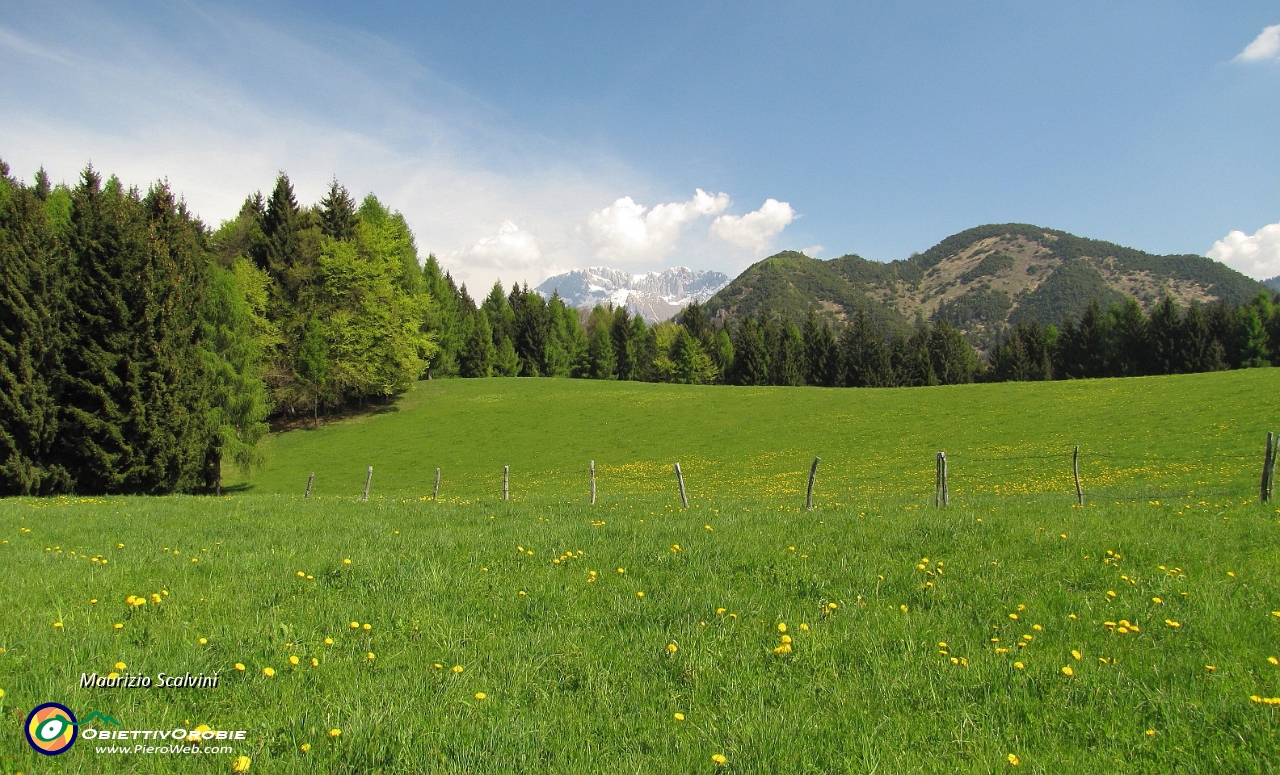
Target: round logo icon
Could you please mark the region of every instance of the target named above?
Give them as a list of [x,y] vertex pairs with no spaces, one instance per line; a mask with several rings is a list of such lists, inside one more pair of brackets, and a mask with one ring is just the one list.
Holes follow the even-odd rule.
[[53,756],[64,752],[71,748],[77,736],[77,720],[73,712],[65,706],[58,703],[50,702],[39,705],[31,711],[27,718],[24,730],[29,744],[37,751],[43,754]]

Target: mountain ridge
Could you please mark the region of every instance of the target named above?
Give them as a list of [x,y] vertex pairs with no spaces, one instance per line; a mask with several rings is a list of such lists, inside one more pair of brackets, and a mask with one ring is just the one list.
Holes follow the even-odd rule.
[[708,270],[695,270],[682,266],[635,274],[606,267],[592,267],[568,272],[548,278],[534,289],[546,299],[557,292],[566,305],[588,310],[598,304],[611,304],[616,307],[622,307],[652,323],[669,319],[694,301],[705,302],[729,282],[730,278],[722,273]]
[[1167,293],[1180,303],[1225,301],[1242,304],[1265,286],[1211,259],[1195,255],[1158,255],[1029,224],[989,224],[962,231],[911,257],[884,263],[851,254],[823,261],[788,250],[753,264],[705,304],[710,315],[723,319],[760,313],[800,320],[812,309],[833,320],[846,321],[862,310],[889,330],[904,328],[912,321],[946,319],[982,350],[1010,325],[1033,318],[1055,324],[1067,317],[1077,318],[1095,297],[1105,306],[1132,296],[1146,311]]

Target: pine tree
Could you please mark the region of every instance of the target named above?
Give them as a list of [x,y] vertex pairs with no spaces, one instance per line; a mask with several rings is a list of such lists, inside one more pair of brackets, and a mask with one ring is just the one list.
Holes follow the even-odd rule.
[[464,347],[459,358],[460,376],[468,378],[482,378],[492,376],[496,354],[493,342],[492,328],[489,323],[487,314],[481,309],[469,319],[470,330]]
[[588,355],[590,366],[590,377],[594,379],[609,380],[617,379],[617,360],[611,330],[611,315],[601,315],[598,323],[590,328],[588,348]]
[[760,323],[756,318],[747,317],[739,325],[733,347],[734,357],[731,378],[734,385],[770,385],[770,370],[769,355]]
[[615,354],[618,379],[623,380],[634,380],[639,379],[638,359],[633,338],[632,319],[624,306],[615,310],[609,326],[613,349]]
[[961,333],[943,319],[934,322],[928,335],[928,349],[932,370],[940,384],[966,384],[971,382],[978,367],[976,355]]
[[318,210],[321,230],[328,237],[338,240],[349,240],[354,238],[358,221],[355,202],[345,187],[341,186],[335,177],[327,194],[320,202]]
[[54,455],[59,426],[59,405],[68,319],[71,311],[67,308],[64,284],[68,267],[67,253],[44,207],[49,194],[47,176],[31,191],[8,178],[8,167],[0,161],[0,495],[45,495],[70,490],[72,483],[67,472]]
[[805,383],[812,385],[831,386],[836,383],[838,376],[838,352],[835,338],[828,323],[824,320],[819,323],[815,311],[811,309],[808,314],[803,331],[805,362]]
[[1182,370],[1182,356],[1183,344],[1180,340],[1181,328],[1181,316],[1176,304],[1170,295],[1166,294],[1157,305],[1152,308],[1147,325],[1148,338],[1150,350],[1147,354],[1148,373],[1157,374],[1173,374]]

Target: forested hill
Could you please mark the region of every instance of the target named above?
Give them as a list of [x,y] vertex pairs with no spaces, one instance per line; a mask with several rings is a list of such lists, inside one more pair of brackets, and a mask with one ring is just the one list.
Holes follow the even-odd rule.
[[1109,243],[1026,224],[982,225],[947,238],[928,250],[907,259],[881,263],[850,255],[824,261],[793,252],[780,253],[751,266],[705,305],[711,315],[730,318],[762,312],[801,321],[811,308],[844,322],[863,309],[883,323],[903,325],[916,319],[945,320],[965,333],[973,344],[984,348],[1008,325],[1033,319],[1054,324],[1066,318],[1078,318],[1095,297],[1105,307],[1126,297],[1134,297],[1146,312],[1167,294],[1180,303],[1225,301],[1236,305],[1256,296],[1263,285],[1215,261],[1199,255],[1159,256]]

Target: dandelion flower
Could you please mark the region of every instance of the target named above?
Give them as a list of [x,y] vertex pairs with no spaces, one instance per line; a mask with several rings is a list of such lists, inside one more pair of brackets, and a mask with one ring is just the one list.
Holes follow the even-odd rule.
[[798,628],[802,631],[809,631],[809,625],[806,624],[808,623],[801,623]]
[[1010,766],[1016,767],[1020,765],[1020,760],[1018,756],[1012,753],[1007,755],[1007,761]]
[[341,730],[337,728],[329,729],[328,735],[332,738],[337,738],[342,734]]
[[716,614],[719,615],[723,615],[726,611],[727,609],[726,609],[722,607],[716,609]]
[[482,701],[487,699],[487,695],[483,692],[477,692],[474,696],[475,700]]
[[1013,665],[1015,669],[1021,670],[1025,669],[1024,663],[1020,661],[1014,661]]
[[678,648],[675,643],[669,643],[666,648],[667,652],[671,653],[673,654],[677,652]]
[[728,759],[722,754],[714,754],[711,758],[714,763],[718,765],[723,765],[727,764]]
[[674,720],[679,721],[684,721],[685,717],[683,713],[676,712],[673,715]]
[[362,629],[366,631],[372,630],[371,629],[371,624],[367,623],[361,625]]
[[328,637],[326,637],[323,641],[325,645],[332,645],[334,642],[332,638]]
[[619,567],[616,572],[619,574],[625,574],[625,568]]
[[295,655],[291,655],[288,660],[291,665],[296,666],[300,663],[299,657]]
[[265,676],[269,678],[275,676],[275,670],[270,667],[263,667],[262,672]]
[[635,595],[639,598],[643,598],[644,596],[644,592],[642,591],[638,591]]
[[235,663],[234,668],[236,671],[242,672],[246,669],[244,663]]
[[125,662],[119,661],[112,666],[117,670],[125,670],[127,666]]
[[1280,660],[1275,656],[1269,656],[1267,659],[1268,662],[1274,665],[1280,665]]
[[783,633],[787,633],[787,626],[784,622],[777,623],[777,628],[778,632]]
[[316,667],[320,664],[318,659],[313,657],[311,660],[312,667]]
[[60,621],[56,621],[58,622],[54,622],[52,626],[55,628],[62,628],[64,624]]
[[1152,737],[1156,735],[1156,731],[1152,729],[1148,729],[1147,731],[1146,729],[1145,735],[1149,737]]
[[198,638],[198,641],[199,645],[207,645],[207,638]]
[[1211,665],[1207,665],[1206,664],[1205,669],[1210,672],[1214,672],[1217,670],[1216,666]]
[[1082,659],[1082,655],[1080,651],[1076,650],[1072,650],[1071,653],[1074,659],[1078,661]]
[[1039,632],[1039,631],[1043,631],[1043,629],[1042,625],[1038,624],[1034,624],[1032,627],[1033,630]]
[[450,669],[452,673],[459,674],[464,671],[464,667],[460,665],[456,665]]
[[366,656],[368,660],[373,660],[376,658],[374,653],[372,652],[368,652]]
[[1181,627],[1181,624],[1178,622],[1166,619],[1165,623],[1168,627],[1176,629]]
[[1061,672],[1065,675],[1069,677],[1074,676],[1074,670],[1069,666],[1065,666],[1061,668]]
[[789,644],[793,642],[791,636],[785,634],[781,636],[780,641],[783,644]]
[[352,561],[348,558],[344,558],[343,560],[343,564],[346,565],[350,565]]
[[1163,604],[1163,600],[1159,597],[1152,597],[1152,602],[1159,605],[1159,604]]
[[306,574],[302,571],[296,571],[296,576],[300,578],[305,578]]
[[1015,613],[1010,613],[1009,615],[1008,613],[1008,618],[1015,621],[1019,619],[1019,615]]
[[311,743],[305,743],[300,746],[300,750],[305,753],[311,749]]
[[242,754],[236,758],[231,768],[233,773],[241,773],[246,772],[249,770],[251,763],[251,758]]
[[903,604],[899,606],[899,610],[904,613],[905,613],[909,611],[909,607],[907,605]]
[[834,602],[832,602],[827,604],[827,610],[834,611],[838,609],[838,605]]

